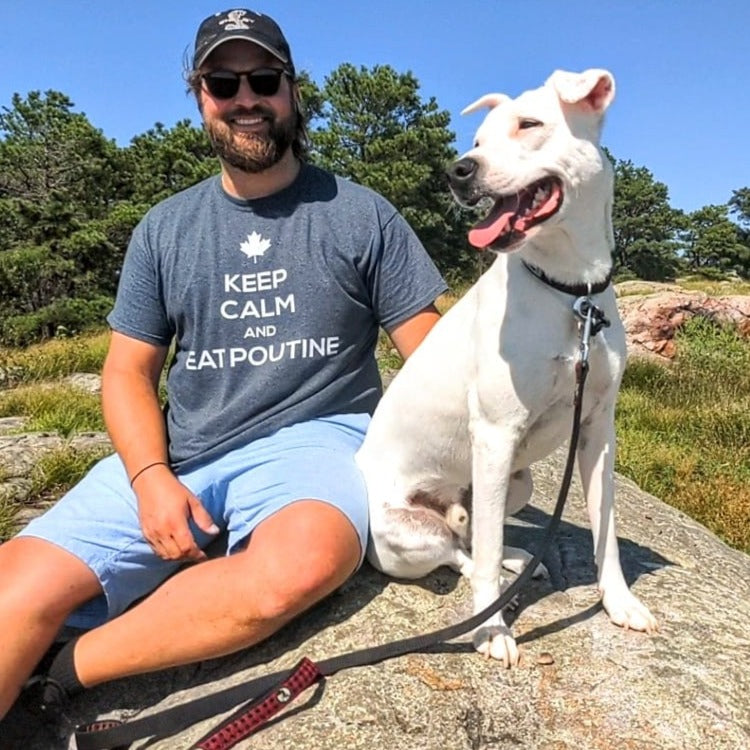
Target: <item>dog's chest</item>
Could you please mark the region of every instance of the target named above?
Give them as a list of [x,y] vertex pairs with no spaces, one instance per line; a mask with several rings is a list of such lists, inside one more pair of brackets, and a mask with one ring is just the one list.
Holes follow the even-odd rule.
[[[579,359],[578,351],[568,353],[560,353],[550,360],[544,361],[540,360],[537,372],[520,386],[518,396],[520,407],[518,411],[516,464],[526,466],[547,456],[567,440],[571,430],[576,384],[576,363]],[[614,388],[613,384],[618,382],[619,374],[611,368],[612,358],[604,346],[594,346],[590,355],[590,374],[585,385],[582,415],[583,419],[601,406],[603,401],[611,397]]]
[[[479,417],[494,423],[506,425],[514,436],[518,449],[519,464],[527,465],[549,454],[569,437],[576,384],[576,367],[581,355],[580,323],[572,309],[572,300],[560,296],[538,302],[538,297],[515,295],[502,311],[495,300],[496,309],[489,315],[483,310],[485,318],[474,354],[477,376],[477,409]],[[612,398],[619,382],[624,354],[624,332],[615,309],[608,311],[613,325],[591,338],[588,357],[589,373],[585,390],[583,416],[591,413],[604,399]]]

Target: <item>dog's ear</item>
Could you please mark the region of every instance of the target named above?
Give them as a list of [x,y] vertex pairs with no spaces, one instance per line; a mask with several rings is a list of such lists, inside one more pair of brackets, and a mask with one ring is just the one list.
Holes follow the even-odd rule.
[[511,100],[508,96],[498,93],[490,93],[481,97],[461,111],[461,115],[465,115],[476,111],[483,108],[493,108],[502,103]]
[[614,98],[615,90],[614,78],[609,71],[602,69],[589,69],[580,73],[573,73],[559,70],[554,72],[547,80],[547,84],[553,86],[562,102],[570,104],[582,104],[590,109],[594,113],[602,115],[609,106]]

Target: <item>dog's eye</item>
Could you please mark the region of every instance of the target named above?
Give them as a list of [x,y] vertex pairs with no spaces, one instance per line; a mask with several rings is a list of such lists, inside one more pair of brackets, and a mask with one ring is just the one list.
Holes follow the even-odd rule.
[[542,126],[543,124],[542,122],[534,119],[528,118],[524,118],[519,121],[519,129],[523,130]]

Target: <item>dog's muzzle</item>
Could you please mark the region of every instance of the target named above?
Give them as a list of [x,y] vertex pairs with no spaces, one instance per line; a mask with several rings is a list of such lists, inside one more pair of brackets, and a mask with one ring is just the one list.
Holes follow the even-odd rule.
[[492,199],[493,205],[487,215],[470,230],[468,238],[471,245],[479,249],[491,248],[497,251],[506,251],[518,246],[526,237],[528,232],[556,214],[561,208],[564,196],[562,179],[553,175],[545,176],[509,193],[501,194],[489,192],[483,184],[481,163],[472,157],[463,157],[452,164],[446,171],[452,193],[458,202],[467,207],[474,207],[483,199]]
[[479,164],[475,159],[468,157],[464,157],[450,165],[446,171],[450,186],[456,198],[462,202],[473,203],[477,201],[480,197],[474,195],[474,184],[479,168]]

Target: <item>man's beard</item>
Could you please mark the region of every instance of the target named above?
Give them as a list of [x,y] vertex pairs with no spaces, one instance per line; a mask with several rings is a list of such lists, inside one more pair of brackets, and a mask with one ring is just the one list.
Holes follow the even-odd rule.
[[[273,112],[265,108],[257,107],[249,111],[233,111],[224,119],[212,119],[203,123],[216,155],[224,162],[246,173],[256,173],[264,171],[279,162],[294,140],[296,128],[296,111],[284,119],[277,119]],[[266,116],[269,127],[267,134],[240,132],[235,132],[225,120],[229,120],[234,116]]]

